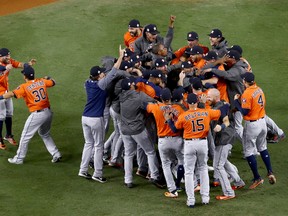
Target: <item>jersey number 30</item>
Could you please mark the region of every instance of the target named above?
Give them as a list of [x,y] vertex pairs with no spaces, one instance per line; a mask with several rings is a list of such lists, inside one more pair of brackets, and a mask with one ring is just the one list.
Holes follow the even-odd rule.
[[42,100],[45,100],[46,98],[46,94],[44,89],[43,88],[39,88],[41,89],[35,90],[31,93],[34,95],[34,102],[38,102]]
[[192,131],[195,132],[203,131],[205,126],[204,127],[203,120],[204,119],[196,119],[198,120],[193,120],[191,121],[192,125]]

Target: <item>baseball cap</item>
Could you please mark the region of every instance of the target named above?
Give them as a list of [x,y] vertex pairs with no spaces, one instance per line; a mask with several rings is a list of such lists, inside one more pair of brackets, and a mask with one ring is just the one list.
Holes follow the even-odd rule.
[[187,102],[190,104],[194,104],[198,102],[198,98],[196,94],[192,93],[190,93],[187,98]]
[[191,62],[189,61],[185,62],[182,62],[181,64],[181,68],[192,68],[193,66]]
[[176,88],[173,92],[172,97],[173,101],[178,102],[183,99],[183,94],[185,90],[182,88],[178,88],[177,90]]
[[103,72],[105,72],[106,69],[104,68],[102,68],[98,66],[93,66],[90,70],[90,75],[94,77],[98,75]]
[[239,60],[240,58],[240,53],[238,51],[234,50],[231,50],[227,52],[227,56],[230,58],[232,58],[236,60]]
[[254,82],[255,78],[254,74],[250,72],[247,72],[241,75],[241,76],[243,79],[244,80],[247,82],[251,83]]
[[193,89],[198,90],[200,90],[202,87],[202,83],[200,78],[196,77],[191,77],[189,80],[189,81],[191,84],[193,88]]
[[161,33],[157,30],[157,28],[155,24],[150,24],[145,27],[146,32],[148,32],[154,35],[157,34]]
[[151,70],[150,73],[150,77],[160,78],[164,75],[163,74],[161,70],[154,69],[156,70]]
[[24,69],[20,72],[28,78],[34,78],[35,73],[34,69],[30,66],[26,66],[28,67],[24,67]]
[[205,54],[203,58],[208,61],[212,60],[216,60],[218,57],[217,53],[214,51],[209,51],[206,55]]
[[204,52],[202,47],[198,46],[193,46],[195,47],[191,48],[188,50],[186,51],[185,49],[185,53],[191,55],[203,54]]
[[124,51],[124,57],[130,57],[135,53],[132,51],[128,48],[127,47]]
[[147,80],[149,79],[151,72],[150,70],[144,70],[142,74],[142,77]]
[[188,32],[187,35],[187,40],[190,41],[198,40],[199,38],[198,34],[197,33],[192,31],[193,32]]
[[212,37],[213,38],[222,38],[222,34],[221,30],[217,29],[213,29],[208,36]]
[[136,28],[140,28],[141,27],[140,24],[139,20],[135,19],[133,19],[129,22],[128,27]]
[[228,51],[233,50],[235,50],[239,52],[240,56],[242,56],[242,52],[243,52],[242,48],[238,45],[234,45],[227,49]]
[[136,54],[133,54],[130,59],[130,62],[134,64],[141,61],[140,56]]
[[155,67],[160,67],[164,66],[168,64],[166,60],[163,58],[157,58],[155,61]]
[[1,48],[0,51],[0,57],[6,56],[10,54],[10,53],[9,49],[5,48]]
[[121,83],[121,88],[124,90],[129,90],[132,84],[133,84],[133,80],[132,80],[129,78],[124,78]]
[[169,88],[165,88],[161,90],[160,96],[163,101],[167,101],[171,99],[172,97],[171,92]]
[[119,69],[122,70],[126,70],[134,66],[133,65],[131,62],[127,61],[122,61],[120,66]]
[[6,69],[6,67],[1,65],[0,66],[0,71],[5,71]]

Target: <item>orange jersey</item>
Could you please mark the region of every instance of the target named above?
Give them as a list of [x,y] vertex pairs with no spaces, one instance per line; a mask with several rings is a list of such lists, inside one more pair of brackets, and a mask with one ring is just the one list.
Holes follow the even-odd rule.
[[185,111],[181,108],[181,106],[174,104],[170,104],[170,105],[162,103],[158,103],[156,104],[148,104],[146,110],[148,113],[152,113],[154,115],[156,122],[157,129],[157,133],[158,137],[169,136],[180,136],[180,132],[174,133],[170,128],[164,117],[164,112],[172,113],[173,115],[173,120],[176,121],[177,121],[179,115]]
[[184,138],[185,139],[206,138],[208,134],[210,127],[210,121],[213,120],[217,120],[220,118],[221,114],[220,110],[205,109],[201,109],[197,108],[196,110],[188,109],[190,110],[186,111],[179,116],[177,122],[176,120],[175,127],[178,129],[184,129],[183,139]]
[[[180,61],[180,57],[184,55],[186,49],[190,47],[188,45],[183,47],[182,47],[178,49],[178,50],[174,52],[174,55],[177,57],[175,58],[171,61],[171,65],[176,64]],[[202,48],[204,52],[204,54],[208,53],[209,52],[209,48],[201,44],[198,44],[198,46],[202,47]]]
[[48,98],[47,87],[51,87],[55,85],[54,81],[41,78],[41,79],[30,80],[27,82],[17,87],[13,92],[17,99],[23,97],[30,112],[32,112],[46,108],[50,107],[50,103]]
[[158,98],[160,97],[160,93],[161,89],[160,87],[155,85],[156,84],[150,83],[148,84],[143,82],[139,82],[135,85],[137,86],[137,91],[141,91],[148,95],[149,96],[153,98]]
[[261,88],[255,84],[251,86],[247,88],[246,88],[241,97],[242,108],[251,110],[247,113],[249,114],[243,117],[245,120],[257,120],[264,117],[265,115],[265,107],[266,103],[265,96]]
[[206,60],[202,59],[198,62],[194,62],[194,68],[197,68],[199,70],[203,68],[206,64]]
[[[220,99],[222,100],[226,100],[224,101],[229,102],[229,99],[227,91],[227,85],[226,80],[222,78],[218,78],[217,87],[218,91],[219,89],[220,95]],[[218,70],[223,70],[223,71],[225,70],[223,65],[221,65],[223,64],[219,65]]]
[[7,92],[8,90],[8,79],[9,71],[7,70],[3,71],[0,71],[0,95],[1,95]]
[[134,37],[132,36],[131,35],[128,31],[124,34],[124,43],[126,46],[128,48],[132,51],[134,52],[134,44],[135,40],[142,36],[142,32],[141,30],[141,34],[137,36]]

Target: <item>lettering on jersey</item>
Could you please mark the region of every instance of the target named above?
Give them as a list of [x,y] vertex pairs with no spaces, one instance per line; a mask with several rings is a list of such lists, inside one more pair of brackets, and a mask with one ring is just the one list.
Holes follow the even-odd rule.
[[258,88],[254,93],[253,91],[252,97],[254,98],[258,95],[263,93],[262,89]]
[[27,89],[29,91],[30,91],[35,88],[40,87],[45,85],[43,81],[37,81],[39,82],[35,82],[28,86]]
[[172,113],[173,117],[172,119],[175,123],[177,121],[178,117],[180,114],[178,110],[174,109],[171,105],[166,105],[168,106],[161,106],[160,109],[163,113]]
[[207,117],[208,116],[208,112],[204,112],[206,111],[202,112],[196,112],[189,114],[185,116],[185,120],[188,121],[197,117],[203,117],[201,116]]

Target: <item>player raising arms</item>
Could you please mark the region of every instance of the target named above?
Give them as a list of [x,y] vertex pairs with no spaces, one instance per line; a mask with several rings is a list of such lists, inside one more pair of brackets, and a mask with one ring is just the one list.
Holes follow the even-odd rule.
[[267,133],[267,126],[265,120],[265,107],[266,103],[264,94],[261,88],[256,85],[255,80],[254,73],[247,72],[241,76],[243,78],[243,82],[246,88],[241,97],[241,105],[239,102],[240,94],[236,94],[234,97],[234,103],[238,110],[243,114],[245,122],[244,126],[243,137],[243,142],[244,154],[252,171],[254,176],[253,183],[248,189],[254,189],[265,181],[261,177],[258,172],[257,161],[254,153],[256,148],[258,152],[259,152],[268,172],[269,183],[272,184],[276,183],[276,179],[273,173],[269,153],[267,147],[266,137]]
[[41,78],[39,79],[35,79],[35,74],[34,70],[31,66],[27,66],[22,71],[26,83],[22,84],[12,91],[10,91],[0,96],[0,100],[6,99],[14,97],[19,98],[23,97],[29,110],[31,113],[26,121],[24,128],[22,132],[20,141],[18,149],[16,154],[13,158],[9,158],[7,162],[14,164],[22,164],[27,152],[30,139],[32,138],[37,131],[44,143],[47,149],[52,156],[52,162],[55,163],[61,160],[61,155],[56,146],[50,134],[50,131],[52,119],[52,113],[50,109],[50,104],[47,92],[47,88],[51,87],[55,85],[55,81],[48,77]]

